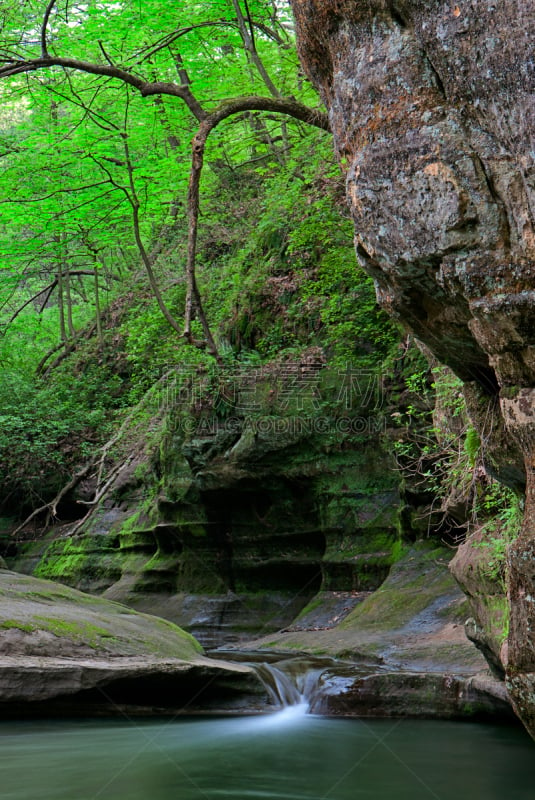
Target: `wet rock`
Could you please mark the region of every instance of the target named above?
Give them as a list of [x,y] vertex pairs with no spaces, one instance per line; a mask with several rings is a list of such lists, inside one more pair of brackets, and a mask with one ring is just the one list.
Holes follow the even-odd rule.
[[330,674],[328,670],[323,676],[314,701],[311,706],[311,712],[342,716],[438,718],[447,719],[473,717],[493,717],[510,718],[514,716],[502,683],[496,682],[498,689],[491,686],[492,679],[488,677],[479,683],[453,675],[434,675],[429,673],[385,672],[351,678]]
[[497,680],[504,681],[505,677],[505,669],[500,659],[496,654],[488,638],[472,617],[466,620],[464,627],[467,638],[472,641],[485,658],[492,674]]
[[458,549],[450,564],[450,570],[469,600],[471,616],[465,621],[465,630],[469,639],[475,644],[485,657],[493,675],[500,679],[504,680],[506,665],[503,660],[503,644],[506,637],[508,618],[508,610],[505,589],[505,574],[490,565],[492,545],[499,537],[499,531],[495,529],[487,532],[484,527],[476,530]]
[[365,597],[331,626],[320,624],[324,619],[321,603],[314,609],[314,602],[304,616],[307,621],[306,629],[299,625],[299,620],[289,629],[265,636],[241,646],[252,649],[266,648],[289,651],[298,651],[335,656],[349,662],[364,662],[372,660],[385,666],[390,670],[420,673],[447,674],[468,678],[485,669],[485,661],[465,636],[463,624],[467,616],[466,600],[449,571],[448,566],[451,550],[440,548],[428,540],[420,542],[408,549],[392,568],[388,577],[379,589]]

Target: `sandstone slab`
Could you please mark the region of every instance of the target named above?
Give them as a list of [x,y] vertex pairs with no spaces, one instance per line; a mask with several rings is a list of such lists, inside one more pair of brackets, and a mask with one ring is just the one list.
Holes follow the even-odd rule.
[[0,569],[0,713],[22,713],[29,708],[61,708],[61,713],[70,713],[78,709],[107,708],[110,712],[115,707],[124,705],[141,709],[173,709],[176,713],[206,708],[253,705],[264,697],[262,685],[250,667],[207,658],[194,638],[170,622],[145,614],[135,612],[117,603],[93,597],[61,585]]

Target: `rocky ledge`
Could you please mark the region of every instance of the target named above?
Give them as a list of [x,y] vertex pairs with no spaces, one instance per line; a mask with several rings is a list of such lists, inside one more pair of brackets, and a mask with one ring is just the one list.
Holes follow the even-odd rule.
[[482,717],[505,718],[512,714],[505,684],[486,673],[484,657],[465,639],[463,624],[466,603],[447,568],[448,551],[425,541],[411,548],[395,566],[379,590],[367,593],[333,593],[329,614],[323,592],[318,605],[311,603],[289,629],[249,643],[248,650],[226,650],[208,658],[196,640],[173,623],[58,584],[0,569],[0,717],[29,715],[184,714],[208,712],[254,713],[304,694],[313,713],[346,716],[381,716],[449,718]]
[[377,591],[359,595],[355,604],[346,601],[346,613],[338,608],[330,621],[324,617],[325,597],[316,609],[313,601],[290,628],[248,643],[247,647],[263,650],[265,660],[273,650],[278,654],[276,664],[279,669],[295,672],[296,657],[306,658],[315,653],[317,667],[323,658],[332,660],[320,669],[310,700],[311,712],[331,715],[356,716],[451,718],[484,717],[511,718],[513,714],[505,683],[492,675],[484,658],[466,638],[464,624],[468,611],[467,601],[448,569],[450,551],[427,540],[413,545],[392,568],[388,577]]
[[0,569],[0,715],[32,713],[86,713],[91,710],[115,712],[124,707],[137,711],[184,713],[215,708],[234,709],[257,707],[266,702],[265,691],[254,670],[247,666],[207,658],[194,638],[173,624],[159,618],[135,612],[119,604],[90,596],[62,585]]

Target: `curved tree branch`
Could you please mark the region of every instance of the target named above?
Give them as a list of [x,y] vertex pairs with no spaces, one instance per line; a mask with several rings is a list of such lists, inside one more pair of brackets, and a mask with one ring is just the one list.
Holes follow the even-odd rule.
[[186,272],[187,289],[186,300],[184,336],[189,342],[193,341],[191,323],[196,312],[206,334],[208,325],[205,317],[197,284],[195,267],[197,247],[200,192],[200,182],[204,159],[206,144],[212,130],[224,120],[233,115],[246,111],[267,111],[284,114],[321,129],[330,132],[330,127],[327,114],[308,107],[290,98],[248,96],[231,100],[221,104],[202,121],[192,143],[192,157],[187,199],[188,215],[188,242]]
[[24,60],[11,61],[0,67],[0,78],[26,73],[57,66],[66,69],[71,69],[87,73],[116,79],[138,90],[142,97],[164,94],[181,98],[192,114],[200,121],[206,118],[207,114],[192,93],[189,87],[171,82],[150,82],[130,72],[112,64],[97,64],[80,59],[52,56],[47,53],[39,58]]
[[56,3],[56,0],[49,0],[48,4],[45,11],[41,28],[40,36],[41,50],[41,54],[42,58],[48,58],[47,33],[47,29],[51,13]]
[[[193,140],[191,169],[188,190],[188,248],[186,270],[187,289],[184,334],[187,341],[195,344],[191,328],[193,316],[197,314],[202,325],[209,351],[217,358],[217,349],[205,316],[196,280],[195,269],[198,230],[199,190],[206,143],[212,130],[224,120],[233,115],[247,111],[266,111],[283,114],[326,131],[330,131],[328,115],[318,110],[309,108],[291,98],[250,96],[233,99],[222,103],[210,112],[205,111],[187,85],[168,82],[150,82],[110,63],[96,64],[79,59],[54,56],[49,55],[46,48],[46,26],[55,1],[49,0],[42,29],[42,41],[45,45],[41,58],[9,61],[0,67],[0,78],[26,73],[55,66],[116,79],[139,91],[142,97],[158,95],[167,95],[181,98],[192,114],[201,123]],[[134,211],[134,227],[136,227],[136,203],[125,188],[117,186],[127,195]],[[150,278],[151,266],[149,257],[141,247],[141,253]],[[176,323],[167,309],[164,315],[175,329]]]

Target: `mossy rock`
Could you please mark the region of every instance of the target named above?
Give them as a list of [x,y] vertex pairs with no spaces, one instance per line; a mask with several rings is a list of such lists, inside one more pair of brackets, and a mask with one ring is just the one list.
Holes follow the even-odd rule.
[[[348,616],[340,625],[341,629],[371,630],[376,631],[398,629],[406,625],[436,598],[452,592],[455,588],[454,582],[447,568],[447,552],[442,548],[431,544],[422,543],[406,553],[405,557],[399,562],[379,589],[353,611]],[[437,565],[442,565],[442,569],[437,569]]]
[[[346,613],[337,613],[333,624],[326,624],[321,612],[321,603],[314,609],[315,599],[310,602],[306,614],[302,614],[288,630],[257,640],[254,646],[313,653],[322,652],[350,661],[365,662],[383,662],[398,668],[469,675],[486,668],[484,659],[466,638],[461,618],[462,610],[466,608],[466,600],[449,571],[450,550],[438,546],[428,539],[409,547],[392,566],[389,575],[379,588],[352,602],[348,599]],[[301,625],[305,619],[307,627]]]
[[168,621],[136,612],[117,603],[85,594],[60,584],[3,570],[0,574],[0,650],[14,655],[62,657],[85,654],[95,656],[147,656],[163,658],[177,658],[189,661],[201,654],[203,650],[192,636]]

